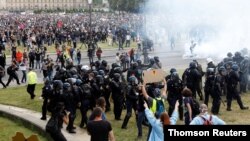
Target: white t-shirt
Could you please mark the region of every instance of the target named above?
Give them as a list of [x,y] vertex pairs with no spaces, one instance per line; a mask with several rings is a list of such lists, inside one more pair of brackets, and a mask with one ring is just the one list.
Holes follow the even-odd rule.
[[25,71],[27,69],[26,65],[20,65],[19,68],[21,71]]
[[115,59],[117,64],[120,64],[120,60],[119,56],[116,56]]

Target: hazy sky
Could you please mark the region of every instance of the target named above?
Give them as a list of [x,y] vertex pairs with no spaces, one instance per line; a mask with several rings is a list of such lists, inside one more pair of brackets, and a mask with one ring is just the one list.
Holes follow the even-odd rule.
[[150,27],[156,30],[162,30],[163,28],[167,31],[184,32],[184,31],[188,33],[191,29],[198,26],[202,28],[202,30],[209,31],[213,31],[213,34],[207,34],[211,40],[206,40],[200,47],[196,49],[197,53],[205,54],[208,56],[211,54],[215,55],[225,56],[228,51],[234,52],[241,49],[245,47],[249,49],[250,39],[250,0],[148,0],[146,8],[146,12],[153,14],[158,16],[158,18],[150,19],[150,15],[147,22]]

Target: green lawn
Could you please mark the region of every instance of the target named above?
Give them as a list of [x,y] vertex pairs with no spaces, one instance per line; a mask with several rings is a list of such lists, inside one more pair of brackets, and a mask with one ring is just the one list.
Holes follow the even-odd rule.
[[15,122],[10,120],[6,118],[0,117],[0,141],[8,141],[12,140],[12,137],[15,136],[16,132],[21,132],[25,134],[23,135],[27,138],[34,134],[37,134],[38,136],[39,141],[47,141],[47,139],[41,136],[34,131],[30,129],[25,128],[22,122],[16,121]]
[[[98,47],[101,47],[103,49],[117,49],[118,47],[117,43],[116,45],[115,43],[114,46],[109,46],[107,42],[103,43],[104,42],[99,42],[98,45]],[[46,46],[48,51],[46,52],[51,53],[55,53],[55,45],[54,45],[47,47],[49,46],[45,45]],[[78,43],[77,46],[78,49],[79,47],[82,51],[86,51],[87,49],[85,45],[81,43]],[[11,53],[11,51],[9,47],[7,45],[6,52],[5,51],[6,55],[10,55]],[[136,46],[137,48],[137,43],[135,42],[131,42],[131,47],[135,48]],[[24,47],[22,46],[17,46],[17,50],[23,51]]]
[[[21,87],[11,88],[5,89],[0,91],[0,103],[5,104],[26,108],[37,111],[41,111],[42,100],[38,99],[41,93],[41,89],[42,85],[38,85],[36,88],[36,92],[37,98],[36,96],[35,100],[30,100],[30,96],[28,95],[26,91],[26,87]],[[113,112],[108,112],[107,115],[108,120],[112,123],[113,130],[117,141],[132,141],[137,140],[137,129],[136,124],[135,115],[132,116],[130,120],[128,125],[128,129],[124,130],[121,129],[122,121],[115,121],[114,118]],[[233,111],[230,112],[226,111],[226,107],[221,104],[221,108],[219,117],[221,117],[228,124],[250,124],[250,110],[240,110],[240,109],[236,101],[233,101],[232,106]],[[243,94],[242,97],[243,102],[246,106],[250,106],[250,93],[246,94]],[[146,140],[147,132],[148,131],[147,127],[143,127],[143,137],[140,141],[144,141]],[[79,125],[80,119],[80,115],[78,110],[77,117],[77,118],[75,122],[76,125]],[[122,119],[125,117],[126,111],[124,110],[122,114]],[[183,121],[178,121],[178,124],[183,125]],[[210,98],[209,109],[211,106],[211,100]],[[225,97],[222,98],[225,100]]]

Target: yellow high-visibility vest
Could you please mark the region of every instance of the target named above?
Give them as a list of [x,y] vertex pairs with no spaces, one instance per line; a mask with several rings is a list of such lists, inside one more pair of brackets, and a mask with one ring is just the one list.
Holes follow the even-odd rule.
[[27,80],[28,84],[36,84],[37,82],[37,75],[34,71],[30,71],[27,76],[28,77]]
[[156,113],[157,107],[156,108],[157,104],[157,101],[155,100],[162,100],[162,101],[164,105],[165,108],[165,106],[164,99],[160,97],[161,98],[157,98],[153,99],[152,107],[150,107],[150,110],[154,113]]

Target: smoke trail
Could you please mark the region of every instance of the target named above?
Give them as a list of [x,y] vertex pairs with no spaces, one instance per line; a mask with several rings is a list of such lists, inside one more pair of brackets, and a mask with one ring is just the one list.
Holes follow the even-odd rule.
[[159,46],[164,49],[168,48],[172,37],[176,40],[186,42],[184,43],[189,44],[192,39],[198,44],[194,51],[195,53],[205,57],[212,56],[221,57],[225,57],[226,53],[230,51],[233,52],[238,51],[244,48],[250,49],[248,45],[250,42],[250,17],[249,13],[250,5],[250,0],[148,0],[145,7],[145,12],[147,16],[147,32],[156,43]]

